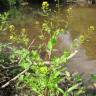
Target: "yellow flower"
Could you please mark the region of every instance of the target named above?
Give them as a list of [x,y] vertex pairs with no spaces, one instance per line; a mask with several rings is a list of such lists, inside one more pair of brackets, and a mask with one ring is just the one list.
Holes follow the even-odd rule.
[[20,30],[24,33],[27,31],[25,30],[27,29],[23,28]]
[[47,1],[46,1],[41,4],[44,6],[48,5],[47,6],[49,5]]
[[72,10],[72,7],[70,7],[69,10]]
[[79,39],[80,39],[80,43],[84,43],[85,39],[84,35],[81,35]]
[[48,2],[46,1],[42,3],[42,9],[44,10],[48,10],[49,6]]
[[95,30],[94,26],[90,26],[89,29],[94,30]]
[[47,73],[48,70],[47,67],[41,67],[40,70],[41,73],[43,74]]
[[72,7],[71,7],[66,10],[69,12],[72,10]]
[[13,39],[13,35],[12,36],[11,34],[10,39]]
[[14,25],[10,25],[9,28],[10,31],[14,31],[15,30],[15,26]]

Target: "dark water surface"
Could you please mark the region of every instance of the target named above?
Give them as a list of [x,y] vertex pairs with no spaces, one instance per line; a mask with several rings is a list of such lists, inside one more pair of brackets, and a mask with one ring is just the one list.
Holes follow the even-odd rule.
[[[61,54],[63,52],[64,48],[69,48],[71,45],[73,40],[77,38],[81,35],[85,35],[87,38],[85,42],[78,48],[79,52],[69,61],[68,67],[71,72],[79,72],[85,76],[88,76],[90,74],[96,73],[96,7],[82,7],[70,6],[70,11],[71,9],[70,15],[67,19],[66,14],[66,9],[68,8],[61,8],[61,10],[59,12],[58,18],[53,21],[59,22],[56,25],[64,28],[65,24],[65,19],[68,20],[69,23],[68,28],[69,33],[66,35],[62,35],[57,38],[59,38],[58,41],[59,42],[57,46],[59,54]],[[26,33],[28,36],[30,40],[30,41],[34,39],[32,38],[37,38],[37,37],[40,33],[41,28],[44,18],[42,18],[41,14],[39,9],[35,8],[25,7],[27,8],[23,9],[23,15],[22,17],[18,16],[19,17],[15,19],[15,17],[11,22],[16,26],[18,33],[22,27],[26,29]],[[0,37],[0,41],[3,42],[10,42],[9,37],[9,33],[7,32],[6,34],[2,33],[1,33]],[[93,32],[88,32],[88,28],[91,26],[94,29]],[[52,18],[56,15],[52,13],[53,15],[54,16],[49,18]],[[37,39],[37,43],[41,43],[38,41]],[[38,13],[40,14],[37,14]]]

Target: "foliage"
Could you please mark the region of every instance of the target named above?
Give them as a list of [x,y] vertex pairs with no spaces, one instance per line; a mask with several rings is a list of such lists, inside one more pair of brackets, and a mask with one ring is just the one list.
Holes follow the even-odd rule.
[[6,31],[8,26],[8,19],[9,13],[5,12],[6,13],[0,14],[0,31],[3,32],[1,31]]
[[[14,53],[13,49],[16,50],[14,49],[16,48],[12,48],[12,45],[10,44],[4,44],[0,43],[0,79],[1,83],[0,81],[0,87],[2,85],[9,80],[18,74],[20,71],[21,70],[20,67],[18,67],[17,63],[16,65],[16,60],[15,59],[11,59],[11,55]],[[11,86],[12,87],[15,85]]]
[[10,40],[14,43],[15,43],[27,46],[29,41],[29,39],[27,35],[26,30],[27,29],[23,28],[20,30],[21,32],[17,34],[17,32],[14,25],[10,25],[9,27],[10,35]]
[[[23,57],[23,59],[21,63],[21,65],[23,68],[27,68],[31,65],[30,64],[32,65],[29,70],[26,74],[27,75],[22,75],[20,79],[21,80],[23,80],[27,85],[31,87],[33,91],[37,93],[38,95],[39,96],[39,95],[42,96],[44,95],[45,96],[44,94],[46,94],[48,95],[49,93],[51,96],[51,91],[52,91],[54,92],[56,88],[57,90],[58,85],[57,87],[57,82],[59,83],[61,79],[60,77],[59,79],[60,72],[55,70],[57,69],[55,68],[58,68],[52,65],[51,67],[51,65],[47,66],[44,61],[40,58],[39,54],[35,51],[31,51],[33,52],[30,52],[29,56],[27,52],[26,56],[27,54],[27,58],[25,55],[26,58]],[[47,90],[48,92],[48,94],[46,92]],[[23,52],[24,54],[26,53],[24,52]]]
[[[22,49],[15,51],[13,58],[14,57],[19,57],[20,59],[20,65],[24,70],[28,69],[28,71],[24,74],[20,76],[19,81],[19,82],[23,82],[26,86],[29,86],[32,91],[38,95],[36,96],[59,96],[61,93],[64,96],[69,96],[71,94],[75,94],[75,96],[79,96],[79,95],[84,93],[84,87],[82,87],[81,78],[77,77],[76,76],[74,80],[70,73],[66,70],[65,64],[66,64],[70,55],[70,53],[68,52],[64,52],[64,54],[62,56],[58,57],[59,56],[55,56],[51,53],[54,51],[54,46],[55,46],[57,42],[57,38],[59,34],[61,31],[61,29],[56,29],[51,25],[53,25],[52,20],[50,25],[50,20],[49,18],[47,22],[46,19],[42,25],[42,32],[40,38],[40,39],[45,40],[46,33],[47,31],[48,39],[47,37],[48,41],[47,44],[44,45],[44,49],[42,50],[45,50],[47,55],[48,55],[47,61],[46,62],[43,58],[42,60],[39,50],[32,50],[30,51],[26,49]],[[61,87],[63,83],[67,85],[63,88],[61,88]],[[46,2],[42,4],[46,4],[44,6],[48,3]],[[58,85],[61,84],[61,86]],[[46,16],[48,16],[47,14]]]
[[[23,75],[22,73],[19,77],[19,79],[17,82],[17,86],[16,87],[22,86],[22,84],[31,89],[36,95],[37,96],[60,96],[58,95],[65,96],[84,96],[85,94],[85,87],[83,86],[83,82],[81,76],[78,75],[74,76],[67,71],[66,65],[71,54],[70,52],[64,52],[62,56],[54,56],[54,52],[55,48],[54,48],[57,42],[58,35],[62,32],[64,32],[64,29],[60,28],[57,26],[55,27],[52,19],[48,18],[49,14],[48,12],[50,11],[48,2],[43,2],[42,7],[42,9],[45,15],[45,19],[42,25],[41,35],[38,37],[43,41],[47,41],[46,43],[44,42],[43,46],[39,45],[38,49],[42,48],[45,53],[48,57],[49,58],[43,59],[41,56],[42,50],[37,50],[37,49],[33,50],[34,49],[30,50],[26,48],[20,48],[8,47],[8,45],[0,45],[0,66],[2,66],[2,70],[4,68],[10,68],[4,71],[5,72],[8,74],[3,74],[7,79],[7,77],[9,78],[2,83],[4,83],[9,80],[21,73],[23,70],[27,70]],[[17,30],[15,26],[13,25],[9,25],[8,27],[10,34],[10,39],[11,41],[19,44],[22,44],[28,47],[29,39],[27,35],[26,30],[25,28],[22,28],[20,33],[16,34]],[[0,15],[1,17],[1,24],[6,24],[7,16],[6,12],[5,15]],[[15,0],[11,0],[10,2],[11,4],[15,4],[16,1]],[[83,42],[85,40],[83,36],[80,37],[81,42]],[[96,79],[95,75],[92,79]],[[76,47],[79,45],[73,45]],[[9,53],[6,55],[7,51]],[[70,8],[68,12],[70,11],[71,10]],[[92,26],[91,29],[94,29]],[[0,81],[3,81],[4,77],[3,79]],[[3,28],[0,29],[3,30]],[[47,38],[46,36],[47,33]]]
[[21,17],[22,14],[21,14],[20,10],[15,8],[11,8],[8,12],[9,14],[9,18],[13,19],[16,18],[16,19],[20,17]]
[[[25,83],[26,87],[30,87],[30,88],[33,92],[39,96],[58,96],[62,93],[65,96],[69,96],[69,94],[77,94],[74,96],[79,96],[79,94],[83,94],[84,92],[84,87],[80,85],[82,84],[81,81],[82,80],[81,77],[77,76],[73,77],[71,75],[66,69],[65,65],[70,54],[69,52],[65,52],[61,57],[57,57],[55,56],[49,61],[45,61],[41,58],[39,52],[35,50],[30,51],[24,48],[20,49],[12,48],[12,46],[6,45],[0,45],[0,64],[2,61],[2,65],[0,66],[4,66],[1,68],[8,68],[7,71],[7,75],[3,74],[6,75],[4,76],[9,78],[8,80],[17,75],[21,72],[20,71],[28,69],[25,74],[20,75],[19,82],[18,80],[18,84],[19,86],[22,82]],[[16,66],[18,63],[19,65],[16,68]],[[62,87],[63,83],[65,85]],[[20,60],[19,64],[18,61],[18,60]],[[6,51],[8,52],[6,55]],[[4,80],[6,79],[3,79],[0,81]],[[3,56],[4,54],[4,58]],[[9,64],[10,62],[10,66]]]
[[[33,92],[34,92],[39,96],[59,96],[60,92],[61,93],[65,96],[70,96],[67,94],[69,94],[75,90],[78,90],[78,92],[75,92],[76,94],[79,93],[80,90],[82,90],[80,94],[83,92],[83,87],[79,88],[80,85],[81,87],[80,80],[81,82],[80,78],[74,79],[74,82],[70,80],[72,80],[72,78],[69,72],[66,71],[66,67],[64,67],[66,62],[69,55],[69,53],[64,53],[64,55],[60,57],[54,57],[50,59],[52,60],[48,61],[45,61],[41,59],[40,55],[36,50],[32,50],[31,52],[25,49],[22,49],[20,50],[15,51],[15,56],[20,58],[21,60],[20,65],[23,69],[27,69],[27,68],[29,69],[25,74],[20,76],[19,80],[22,82],[22,81],[27,85],[25,86],[29,86]],[[68,84],[65,89],[67,90],[62,90],[59,85],[60,82],[62,85],[62,82],[67,83],[65,82],[69,83],[68,82],[73,82],[68,88]],[[78,83],[76,83],[75,82],[76,79],[76,82],[78,82]],[[74,95],[77,96],[79,95]]]
[[16,0],[9,0],[7,1],[11,4],[9,5],[12,6],[16,4]]
[[51,9],[49,9],[49,3],[46,1],[45,0],[42,4],[41,10],[42,8],[43,12],[43,16],[48,16],[51,11]]

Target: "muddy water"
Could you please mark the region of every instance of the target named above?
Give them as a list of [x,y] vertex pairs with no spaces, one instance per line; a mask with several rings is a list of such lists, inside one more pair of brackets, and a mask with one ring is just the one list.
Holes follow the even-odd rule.
[[[71,49],[68,47],[70,47],[74,39],[78,38],[81,35],[85,35],[87,37],[85,42],[78,48],[78,53],[69,61],[68,68],[71,72],[78,72],[84,75],[85,76],[89,76],[91,74],[96,73],[96,29],[96,7],[82,7],[70,6],[71,8],[71,12],[69,17],[67,19],[66,16],[66,8],[61,8],[61,10],[59,12],[58,18],[53,21],[58,21],[57,25],[56,26],[62,27],[64,28],[65,23],[65,19],[68,20],[69,23],[67,31],[68,31],[68,34],[64,34],[59,36],[58,42],[59,42],[57,46],[59,54],[62,54],[63,50],[66,49]],[[19,32],[21,28],[26,28],[26,29],[27,34],[30,40],[30,43],[34,38],[38,39],[37,38],[40,33],[42,23],[44,18],[39,14],[36,13],[40,11],[39,10],[35,8],[32,8],[28,7],[27,9],[26,7],[24,11],[23,9],[23,14],[22,16],[15,19],[15,18],[11,21],[16,27],[18,32]],[[0,41],[3,42],[10,42],[9,37],[9,33],[7,32],[3,34],[1,31],[0,37]],[[94,28],[93,32],[88,33],[88,30],[89,26],[94,26]],[[37,43],[42,43],[38,41],[37,39]],[[54,18],[54,13],[53,16]],[[51,16],[50,18],[52,18]]]
[[[78,7],[80,8],[73,7],[72,11],[71,12],[71,16],[67,19],[69,19],[69,28],[71,36],[71,39],[69,34],[69,38],[67,33],[67,36],[65,35],[60,36],[59,38],[61,38],[60,41],[62,43],[58,43],[60,44],[59,49],[62,50],[72,44],[72,40],[76,39],[77,38],[81,35],[85,35],[83,36],[87,37],[85,42],[79,46],[81,47],[78,48],[78,52],[69,62],[68,67],[69,71],[73,72],[71,73],[78,72],[84,76],[84,77],[88,76],[92,74],[96,74],[96,8],[94,7],[88,8],[88,7],[86,8],[82,7],[84,8]],[[90,26],[94,26],[94,30],[92,32],[88,32],[89,25]],[[66,39],[61,39],[63,38],[62,37],[67,39],[65,40]]]
[[[72,30],[71,33],[73,38],[75,38],[82,34],[86,36],[84,37],[88,37],[86,38],[87,40],[83,43],[85,44],[82,44],[79,50],[79,51],[75,57],[70,60],[70,64],[68,65],[70,70],[73,72],[78,72],[84,75],[84,76],[88,76],[89,74],[93,74],[95,73],[96,75],[96,29],[95,31],[96,27],[96,8],[76,8],[74,9],[73,7],[72,17],[71,15],[69,22],[70,20],[70,29]],[[92,32],[88,32],[89,25],[90,26],[94,26],[94,30]]]

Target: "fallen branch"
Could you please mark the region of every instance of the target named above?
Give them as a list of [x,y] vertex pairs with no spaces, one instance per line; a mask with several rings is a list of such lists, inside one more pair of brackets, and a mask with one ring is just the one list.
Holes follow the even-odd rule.
[[67,59],[68,60],[69,60],[75,56],[78,52],[78,50],[74,50],[76,51],[72,53]]
[[33,40],[32,41],[28,47],[27,49],[29,50],[32,45],[35,41],[35,39]]
[[[34,43],[35,39],[33,40],[32,41],[28,47],[27,49],[29,50],[33,43]],[[24,58],[21,59],[20,58],[18,64],[22,63],[21,62]]]
[[17,79],[22,75],[28,71],[31,66],[28,66],[30,67],[26,69],[13,78],[3,85],[2,84],[1,88],[4,88],[8,86],[9,84]]

